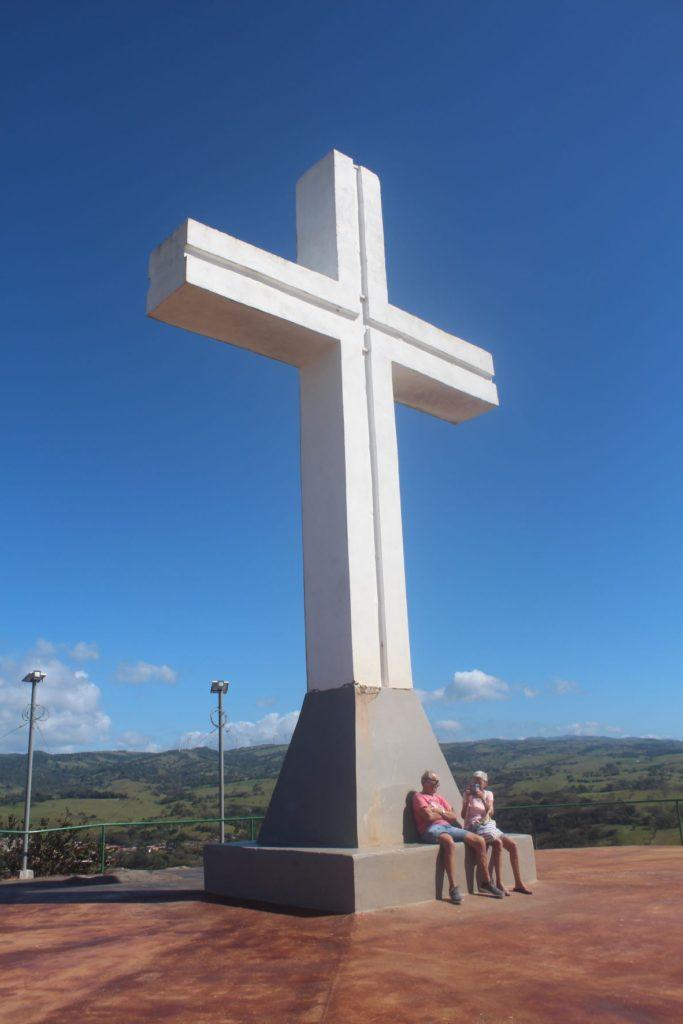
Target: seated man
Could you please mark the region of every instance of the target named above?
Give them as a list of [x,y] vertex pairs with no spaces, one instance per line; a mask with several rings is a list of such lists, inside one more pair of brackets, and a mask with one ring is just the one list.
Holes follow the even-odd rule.
[[434,771],[426,770],[421,777],[422,791],[413,795],[413,813],[421,842],[440,844],[449,885],[449,897],[454,904],[462,903],[462,897],[455,882],[455,842],[463,842],[473,850],[482,880],[479,889],[497,898],[504,898],[503,892],[492,883],[488,869],[486,843],[482,837],[463,829],[462,823],[453,809],[444,798],[437,794],[439,779]]

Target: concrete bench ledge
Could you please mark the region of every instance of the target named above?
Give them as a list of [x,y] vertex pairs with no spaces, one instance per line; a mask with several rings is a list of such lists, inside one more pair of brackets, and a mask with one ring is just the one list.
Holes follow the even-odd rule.
[[[432,845],[413,843],[377,848],[312,848],[267,846],[252,842],[207,845],[204,851],[205,890],[210,893],[234,899],[301,907],[335,913],[361,912],[437,899],[447,895],[444,873],[438,849]],[[456,844],[457,880],[463,890],[478,891],[474,860],[463,844]],[[529,882],[537,880],[532,836],[513,835],[519,847],[523,878]],[[508,855],[504,854],[504,883],[510,886],[513,882]]]

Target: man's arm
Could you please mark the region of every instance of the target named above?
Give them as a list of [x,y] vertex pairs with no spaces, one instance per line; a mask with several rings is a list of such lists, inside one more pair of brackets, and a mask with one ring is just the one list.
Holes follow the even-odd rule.
[[462,821],[455,811],[450,805],[446,803],[446,806],[442,808],[440,816],[459,827],[462,827]]
[[420,794],[416,793],[413,798],[413,812],[416,819],[429,823],[431,820],[430,810],[420,798]]
[[423,819],[430,823],[438,820],[445,816],[442,808],[434,806],[430,804],[425,804],[420,801],[418,804],[418,810]]
[[430,823],[446,817],[446,813],[442,808],[438,808],[431,806],[426,806],[422,808],[423,814]]
[[430,823],[443,819],[448,820],[447,813],[444,807],[440,805],[434,806],[435,805],[425,803],[421,800],[416,800],[414,806],[417,812],[422,819]]

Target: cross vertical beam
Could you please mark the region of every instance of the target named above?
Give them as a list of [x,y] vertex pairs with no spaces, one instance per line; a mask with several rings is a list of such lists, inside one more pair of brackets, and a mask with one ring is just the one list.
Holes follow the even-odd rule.
[[367,321],[368,296],[371,291],[386,303],[386,279],[379,179],[375,175],[335,151],[309,171],[297,184],[297,260],[311,269],[336,276],[350,292],[356,290],[360,316],[344,330],[338,350],[323,355],[301,371],[303,522],[308,688],[326,688],[351,682],[372,686],[412,686],[406,600],[394,403],[390,361]]

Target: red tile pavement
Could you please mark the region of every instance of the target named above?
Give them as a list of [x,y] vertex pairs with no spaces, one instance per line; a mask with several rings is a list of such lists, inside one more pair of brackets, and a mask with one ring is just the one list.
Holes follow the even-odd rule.
[[538,852],[539,882],[532,897],[514,895],[504,901],[470,895],[459,909],[442,901],[352,917],[297,914],[205,900],[196,892],[121,886],[119,897],[110,896],[113,887],[86,886],[61,896],[53,883],[0,886],[0,1021],[27,1024],[134,1024],[146,1022],[213,1024],[288,1022],[295,1024],[414,1024],[543,1024],[583,1022],[683,1023],[683,848],[642,847],[549,851]]

